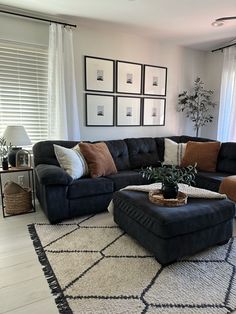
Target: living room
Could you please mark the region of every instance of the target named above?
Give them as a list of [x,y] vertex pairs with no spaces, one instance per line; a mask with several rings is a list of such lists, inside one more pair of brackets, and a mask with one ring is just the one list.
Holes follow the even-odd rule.
[[[231,237],[233,221],[235,234],[235,219],[230,218],[233,203],[227,199],[214,199],[218,190],[210,191],[207,202],[214,202],[216,212],[225,206],[227,212],[213,218],[215,243],[208,242],[211,233],[196,234],[208,249],[196,247],[196,252],[186,249],[188,258],[175,256],[168,267],[169,260],[164,258],[163,266],[153,256],[148,246],[139,241],[138,234],[144,234],[145,230],[138,229],[137,236],[130,234],[121,223],[119,228],[109,213],[102,209],[110,200],[112,194],[127,185],[143,184],[134,173],[135,169],[156,164],[139,164],[136,147],[143,147],[142,153],[153,152],[146,160],[156,160],[160,154],[161,138],[169,138],[178,144],[207,139],[223,142],[236,142],[236,135],[232,134],[225,140],[219,135],[230,123],[226,120],[220,130],[222,110],[222,75],[225,49],[216,49],[228,46],[234,47],[236,19],[232,16],[236,6],[233,0],[221,1],[217,0],[196,2],[191,0],[176,1],[152,0],[121,0],[118,7],[116,0],[103,0],[98,2],[90,0],[43,2],[29,0],[20,1],[0,1],[0,52],[12,46],[38,48],[48,52],[51,33],[50,29],[53,24],[62,23],[62,28],[69,30],[73,40],[73,75],[66,79],[73,88],[75,99],[70,94],[65,107],[57,108],[57,112],[46,103],[37,103],[37,110],[30,112],[28,121],[23,114],[30,108],[24,108],[10,119],[9,112],[15,109],[11,106],[12,97],[7,103],[0,99],[1,137],[7,126],[14,124],[24,125],[32,144],[46,140],[57,141],[58,146],[64,141],[71,141],[65,148],[72,148],[71,143],[105,141],[118,170],[126,171],[130,178],[125,185],[123,177],[109,184],[106,178],[89,179],[99,181],[101,185],[79,185],[86,178],[78,181],[81,203],[77,203],[77,196],[70,177],[54,171],[56,157],[51,155],[52,146],[34,146],[35,157],[34,166],[39,170],[32,170],[32,182],[35,176],[37,195],[35,212],[0,219],[0,273],[2,280],[0,286],[0,313],[191,313],[235,313],[236,273],[235,256],[236,244]],[[186,89],[190,94],[198,77],[203,81],[205,89],[214,91],[211,100],[217,105],[209,112],[214,118],[199,129],[199,140],[195,138],[196,131],[191,120],[182,112],[177,111],[178,97]],[[113,66],[112,90],[89,88],[89,61],[109,61]],[[128,66],[137,65],[140,69],[140,92],[119,92],[118,67],[124,64]],[[100,124],[89,110],[89,95],[100,95],[111,99],[113,108],[107,123]],[[166,69],[164,83],[164,92],[151,94],[145,91],[146,75],[148,67],[162,71]],[[140,101],[137,120],[129,125],[119,120],[119,102],[125,98]],[[159,99],[164,108],[161,123],[145,123],[145,102],[149,99]],[[230,186],[235,192],[234,171],[231,157],[225,161],[224,153],[219,153],[217,170],[219,166],[231,176]],[[1,184],[11,180],[19,183],[19,177],[28,184],[28,172],[4,174]],[[50,187],[44,190],[43,181],[52,179],[66,180],[65,188],[52,190],[56,181],[44,183]],[[138,191],[121,191],[120,198],[114,199],[114,209],[131,194]],[[228,221],[220,227],[226,238],[217,238],[216,231],[217,225],[224,222],[221,217]],[[220,27],[215,27],[211,24],[220,17],[233,17],[222,21]],[[44,109],[42,120],[32,123],[36,118],[33,113]],[[90,197],[88,191],[96,190],[102,195]],[[130,116],[134,113],[133,104],[127,106]],[[61,121],[60,127],[56,130],[58,111]],[[191,220],[181,227],[192,226],[196,223]],[[78,215],[76,206],[87,209]],[[129,158],[130,166],[124,167],[125,157]],[[99,105],[99,116],[103,115],[104,107]],[[70,200],[65,199],[64,193],[72,195]],[[32,154],[32,146],[27,146],[26,150]],[[50,165],[50,169],[41,167],[43,163]],[[168,247],[180,244],[167,242]],[[4,85],[4,70],[0,82]],[[107,189],[103,197],[100,189]],[[122,164],[117,156],[122,154]],[[174,258],[183,261],[173,263]],[[199,183],[198,188],[207,188]],[[152,242],[147,235],[146,242]],[[50,158],[45,163],[44,157]],[[164,248],[158,246],[159,252]],[[64,120],[68,113],[68,121]],[[92,208],[97,204],[97,210]],[[192,229],[188,233],[194,233]]]

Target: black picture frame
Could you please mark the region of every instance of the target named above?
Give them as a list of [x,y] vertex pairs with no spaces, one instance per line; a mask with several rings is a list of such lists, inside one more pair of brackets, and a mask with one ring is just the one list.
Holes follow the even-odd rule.
[[143,65],[139,63],[125,61],[117,60],[116,63],[116,93],[121,94],[128,94],[141,95],[142,93],[143,70]]
[[[142,111],[141,97],[129,96],[116,96],[116,126],[120,127],[135,126],[141,126],[141,109]],[[133,100],[133,103],[130,101]],[[135,99],[135,104],[134,102]]]
[[114,93],[115,91],[115,60],[111,59],[104,58],[91,56],[84,56],[84,71],[85,87],[85,91],[89,91],[105,93]]
[[168,71],[167,67],[158,66],[145,64],[144,67],[143,91],[144,96],[145,95],[156,96],[166,97],[167,91],[167,71]]
[[115,96],[112,95],[91,93],[86,93],[85,96],[85,114],[86,120],[85,122],[87,127],[110,127],[114,126],[115,122]]
[[166,106],[166,98],[154,97],[145,97],[143,98],[142,111],[142,125],[145,126],[165,126]]

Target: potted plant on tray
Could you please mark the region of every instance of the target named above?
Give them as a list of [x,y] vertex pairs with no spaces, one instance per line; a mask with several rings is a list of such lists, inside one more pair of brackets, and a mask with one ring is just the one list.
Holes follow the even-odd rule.
[[141,170],[141,173],[144,178],[146,178],[152,182],[162,182],[162,194],[165,199],[175,199],[178,194],[178,183],[183,183],[188,185],[195,184],[195,176],[197,172],[196,165],[193,166],[191,165],[185,168],[181,168],[173,165],[169,166],[165,165],[161,165],[160,167],[155,168],[151,167],[151,166]]

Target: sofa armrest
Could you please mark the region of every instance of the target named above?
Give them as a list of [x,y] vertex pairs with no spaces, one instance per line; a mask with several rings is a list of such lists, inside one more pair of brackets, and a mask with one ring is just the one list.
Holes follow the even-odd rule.
[[37,176],[40,183],[44,185],[56,185],[54,184],[63,185],[69,185],[73,180],[72,178],[66,171],[59,167],[54,165],[42,164],[40,164],[35,167],[35,172]]

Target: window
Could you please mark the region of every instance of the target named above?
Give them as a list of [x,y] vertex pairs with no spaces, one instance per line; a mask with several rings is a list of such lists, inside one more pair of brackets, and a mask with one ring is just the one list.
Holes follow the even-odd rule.
[[33,144],[34,143],[48,138],[48,123],[47,119],[48,115],[47,97],[48,91],[48,48],[34,45],[28,45],[20,43],[11,43],[3,41],[0,41],[0,136],[2,135],[7,125],[20,124],[24,126]]

